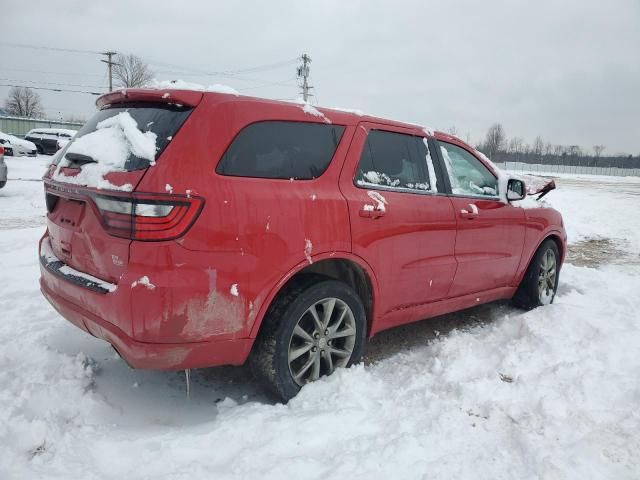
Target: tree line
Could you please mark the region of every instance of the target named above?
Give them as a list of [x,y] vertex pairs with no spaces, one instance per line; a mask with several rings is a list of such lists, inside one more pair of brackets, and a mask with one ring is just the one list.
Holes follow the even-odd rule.
[[637,168],[640,164],[639,154],[634,161],[634,156],[626,153],[605,154],[606,146],[602,144],[593,145],[590,150],[585,150],[578,145],[570,145],[554,144],[545,141],[541,136],[537,136],[532,143],[528,143],[523,137],[519,136],[508,138],[503,127],[500,123],[494,123],[489,128],[483,140],[474,147],[492,159],[498,162],[510,161],[518,161],[526,163],[539,163],[594,166],[612,166],[612,159],[629,159],[629,162],[617,162],[619,163],[633,165],[625,168]]

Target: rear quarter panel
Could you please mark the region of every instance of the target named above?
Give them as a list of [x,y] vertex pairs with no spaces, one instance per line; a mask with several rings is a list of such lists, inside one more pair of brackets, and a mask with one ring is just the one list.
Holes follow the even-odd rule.
[[[178,285],[189,283],[183,295],[173,296],[170,308],[175,318],[167,318],[155,312],[145,319],[143,333],[146,341],[160,341],[167,338],[187,341],[214,332],[217,338],[243,338],[249,336],[255,322],[260,321],[275,285],[298,265],[311,262],[320,255],[351,251],[351,244],[347,204],[338,189],[338,178],[354,128],[347,126],[333,159],[325,173],[314,180],[283,180],[222,176],[214,172],[218,162],[238,132],[248,124],[268,119],[322,122],[321,118],[307,114],[297,105],[258,105],[241,100],[220,101],[206,95],[171,142],[156,165],[149,169],[137,187],[138,192],[171,191],[175,193],[197,195],[205,198],[204,207],[198,219],[185,236],[176,241],[181,248],[194,254],[182,261],[173,263],[177,271],[164,281]],[[152,264],[154,253],[142,254],[145,247],[133,241],[131,258]],[[187,317],[177,318],[181,312],[188,312]],[[143,293],[152,299],[153,291]]]

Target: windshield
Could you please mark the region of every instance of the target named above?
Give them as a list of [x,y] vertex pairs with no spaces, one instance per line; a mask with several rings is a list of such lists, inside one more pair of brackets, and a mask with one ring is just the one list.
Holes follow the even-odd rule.
[[[98,111],[78,132],[74,137],[54,159],[53,164],[57,165],[60,160],[76,140],[90,133],[95,132],[99,123],[126,111],[136,121],[138,129],[142,132],[152,132],[157,136],[156,145],[156,159],[158,158],[177,132],[192,111],[190,107],[165,104],[147,103],[130,103],[115,106]],[[130,171],[144,169],[150,166],[150,161],[144,158],[140,158],[131,153],[124,165],[125,171]]]

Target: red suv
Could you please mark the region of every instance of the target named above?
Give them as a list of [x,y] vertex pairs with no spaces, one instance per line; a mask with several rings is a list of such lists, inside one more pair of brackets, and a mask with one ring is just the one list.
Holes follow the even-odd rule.
[[[293,397],[304,384],[361,360],[367,338],[385,329],[496,300],[511,298],[527,309],[553,302],[567,239],[560,214],[549,207],[524,208],[516,204],[526,195],[524,181],[504,176],[482,154],[453,136],[405,123],[305,105],[201,91],[140,89],[109,93],[98,100],[99,111],[58,155],[45,176],[47,230],[40,243],[41,291],[61,315],[80,328],[110,343],[131,367],[172,370],[251,363],[259,379],[283,400]],[[108,142],[119,134],[129,149],[122,164],[107,161],[118,146]],[[151,137],[156,150],[139,146]],[[114,124],[123,125],[115,134],[106,132]]]

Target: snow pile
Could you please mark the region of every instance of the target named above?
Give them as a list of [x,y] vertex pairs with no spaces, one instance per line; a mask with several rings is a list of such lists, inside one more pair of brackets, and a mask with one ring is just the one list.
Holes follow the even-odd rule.
[[[156,143],[156,134],[152,132],[143,132],[138,129],[137,123],[128,112],[122,112],[99,123],[95,131],[75,139],[66,151],[65,155],[59,163],[52,177],[55,180],[63,182],[99,188],[132,190],[132,186],[128,184],[118,188],[104,178],[107,173],[125,171],[125,165],[128,159],[132,155],[149,161],[151,165],[155,165]],[[75,153],[91,157],[95,162],[82,165],[78,174],[74,176],[66,176],[60,169],[69,166],[72,162],[65,156],[71,153]]]
[[195,83],[183,81],[184,80],[161,80],[153,79],[151,82],[144,86],[144,88],[162,90],[189,90],[205,92],[220,93],[229,94],[238,96],[241,94],[236,90],[229,86],[221,84],[214,84],[207,86]]

